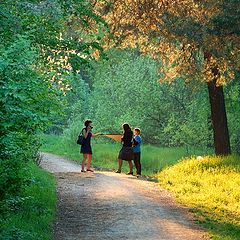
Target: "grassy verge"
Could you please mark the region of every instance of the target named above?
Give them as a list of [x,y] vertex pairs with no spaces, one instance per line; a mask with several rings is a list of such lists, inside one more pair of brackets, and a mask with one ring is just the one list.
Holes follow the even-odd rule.
[[[167,166],[175,164],[180,158],[184,157],[189,156],[189,152],[188,152],[183,148],[162,148],[154,146],[148,145],[142,145],[142,151],[141,160],[143,172],[144,175],[151,175],[157,172],[161,169]],[[62,136],[50,135],[42,135],[43,141],[43,145],[41,150],[43,151],[52,153],[67,157],[72,160],[78,161],[82,161],[82,157],[79,153],[79,146],[74,142],[72,142]],[[93,150],[93,166],[112,169],[117,169],[118,164],[117,159],[118,153],[121,147],[121,144],[116,142],[108,143],[97,143],[96,140],[92,140]],[[200,154],[204,152],[198,151],[195,148],[190,151],[195,154]],[[128,164],[124,162],[123,167],[123,171],[128,171]]]
[[173,166],[167,168],[157,175],[161,186],[173,192],[179,201],[191,207],[193,212],[197,215],[199,220],[211,233],[215,240],[240,240],[240,158],[235,156],[230,156],[228,157],[204,157],[203,159],[191,158],[182,161]]
[[55,181],[52,175],[42,170],[34,164],[30,163],[24,170],[26,174],[28,179],[30,179],[26,186],[19,196],[6,199],[4,202],[1,202],[1,208],[4,212],[4,216],[1,217],[0,222],[0,239],[5,240],[47,240],[52,239],[52,223],[55,216],[55,206],[56,202],[55,187]]

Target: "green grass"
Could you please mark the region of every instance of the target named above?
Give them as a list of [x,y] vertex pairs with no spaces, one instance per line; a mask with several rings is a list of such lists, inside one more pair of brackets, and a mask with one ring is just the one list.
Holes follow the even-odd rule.
[[25,170],[27,175],[29,176],[31,180],[20,194],[18,197],[10,198],[6,199],[1,207],[1,210],[5,208],[4,215],[0,220],[0,240],[48,240],[52,239],[52,225],[55,215],[56,194],[55,193],[55,181],[53,176],[39,168],[34,164],[32,163],[27,166]]
[[[180,158],[185,157],[191,155],[183,148],[164,148],[148,145],[144,145],[140,148],[142,148],[141,162],[144,175],[152,175],[167,166],[175,164]],[[69,159],[81,162],[82,160],[82,156],[79,152],[80,147],[75,143],[62,136],[50,135],[42,135],[43,145],[41,149],[43,151],[52,153],[69,158]],[[117,160],[118,153],[121,147],[121,144],[116,142],[108,143],[98,143],[93,138],[92,142],[93,150],[93,159],[92,163],[94,167],[99,167],[111,169],[117,169],[118,165]],[[123,171],[128,172],[128,166],[127,162],[124,162],[123,167]],[[192,153],[197,154],[203,153],[203,151],[197,151],[196,149],[192,149]]]
[[196,158],[191,158],[181,161],[175,165],[165,169],[157,175],[160,185],[173,192],[179,201],[191,207],[193,212],[197,215],[200,222],[211,232],[213,239],[220,240],[240,240],[240,158],[236,156],[222,157],[213,157],[207,156],[200,160]]

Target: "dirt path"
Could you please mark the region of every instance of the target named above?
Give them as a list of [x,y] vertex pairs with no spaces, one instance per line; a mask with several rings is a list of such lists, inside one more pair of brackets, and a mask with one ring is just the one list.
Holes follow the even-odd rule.
[[102,240],[107,239],[122,240],[129,239],[133,240],[137,239],[146,240],[196,240],[207,239],[207,234],[196,225],[194,223],[193,219],[185,208],[176,204],[170,194],[166,191],[158,187],[156,183],[140,180],[135,177],[109,172],[80,173],[80,166],[63,158],[50,154],[43,154],[42,166],[49,171],[54,173],[56,177],[58,185],[57,191],[58,195],[58,209],[56,222],[54,228],[54,239],[59,240],[83,240],[87,239],[92,240]]

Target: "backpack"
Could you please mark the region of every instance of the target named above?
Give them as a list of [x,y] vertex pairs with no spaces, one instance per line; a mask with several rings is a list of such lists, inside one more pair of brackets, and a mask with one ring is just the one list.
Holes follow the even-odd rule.
[[84,130],[82,130],[79,135],[76,142],[77,144],[82,145],[84,140],[83,131]]

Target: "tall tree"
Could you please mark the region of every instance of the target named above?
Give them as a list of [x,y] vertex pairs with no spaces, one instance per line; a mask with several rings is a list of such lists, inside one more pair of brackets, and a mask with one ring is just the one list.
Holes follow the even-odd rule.
[[101,49],[100,43],[105,30],[105,24],[101,17],[93,12],[93,2],[85,0],[29,0],[25,1],[15,0],[0,1],[0,109],[0,177],[0,202],[3,198],[18,194],[26,179],[21,174],[21,170],[27,161],[34,160],[39,147],[39,142],[37,133],[45,127],[49,121],[49,117],[56,111],[61,110],[60,89],[64,94],[64,90],[69,88],[66,75],[73,72],[76,73],[80,70],[80,66],[96,55],[101,55]]
[[[98,11],[105,15],[105,19],[109,23],[112,33],[117,39],[116,43],[108,42],[108,48],[117,43],[122,47],[128,47],[139,48],[140,52],[144,54],[150,54],[154,57],[163,61],[163,67],[161,71],[167,81],[171,81],[180,75],[190,80],[197,78],[208,83],[210,104],[212,111],[212,121],[214,130],[215,148],[216,155],[230,154],[229,136],[228,135],[226,114],[223,94],[216,94],[211,90],[216,89],[222,92],[222,86],[232,79],[234,79],[234,72],[239,66],[239,37],[240,29],[239,0],[217,0],[204,1],[190,0],[137,0],[133,1],[129,0],[117,0],[106,3],[98,4]],[[217,101],[212,101],[216,95],[220,99]],[[224,129],[224,131],[219,131],[219,129]]]

